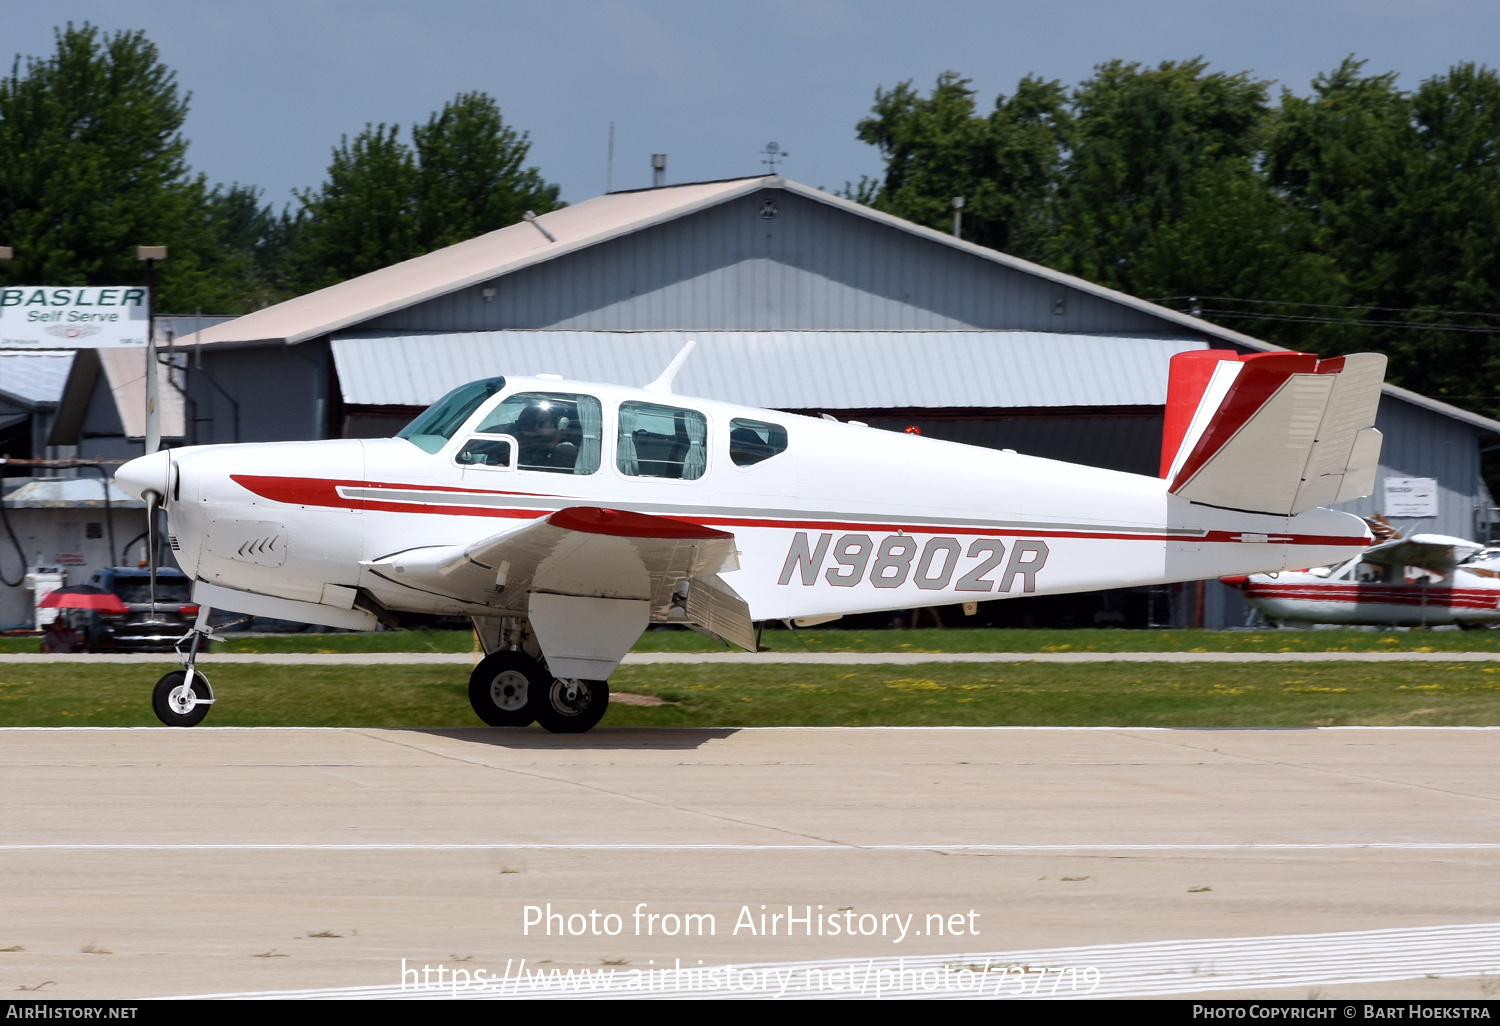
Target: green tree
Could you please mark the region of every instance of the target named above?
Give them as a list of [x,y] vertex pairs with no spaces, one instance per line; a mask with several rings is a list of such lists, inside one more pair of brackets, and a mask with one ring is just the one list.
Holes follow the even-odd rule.
[[518,222],[526,211],[543,212],[558,208],[560,186],[545,182],[537,168],[524,166],[530,147],[529,136],[506,125],[494,100],[484,93],[464,93],[432,115],[424,126],[413,126],[413,140],[419,164],[416,198],[419,238],[424,250],[432,250]]
[[[1011,203],[990,221],[973,221],[973,238],[1122,290],[1184,306],[1188,296],[1201,296],[1206,316],[1270,341],[1327,354],[1375,349],[1391,357],[1389,380],[1500,418],[1500,114],[1500,77],[1490,68],[1462,63],[1403,92],[1393,74],[1369,74],[1354,56],[1316,79],[1305,97],[1283,88],[1278,106],[1269,104],[1267,83],[1243,74],[1213,73],[1202,59],[1146,66],[1118,61],[1102,64],[1070,93],[1030,78],[987,119],[978,118],[968,81],[948,72],[926,98],[906,83],[877,93],[872,115],[857,124],[858,137],[880,148],[887,173],[845,194],[933,227],[947,227],[951,196],[998,197]],[[1009,150],[996,142],[1006,138],[1024,140]]]
[[544,182],[537,168],[523,166],[529,151],[529,138],[506,126],[494,101],[483,93],[462,94],[422,125],[413,125],[411,146],[401,140],[399,125],[368,126],[351,142],[346,136],[334,151],[327,179],[319,189],[298,193],[301,209],[284,231],[290,240],[292,273],[307,287],[322,287],[519,221],[527,209],[541,213],[559,207],[559,187]]
[[1071,150],[1053,214],[1053,231],[1045,254],[1052,265],[1135,294],[1159,295],[1163,284],[1142,273],[1138,258],[1162,227],[1181,223],[1200,196],[1215,200],[1230,192],[1242,200],[1241,213],[1268,208],[1246,192],[1253,190],[1253,158],[1260,148],[1268,119],[1267,83],[1242,74],[1210,73],[1203,59],[1162,63],[1154,69],[1116,60],[1102,65],[1074,91]]
[[245,284],[222,249],[211,216],[216,197],[202,177],[190,175],[181,128],[188,110],[188,96],[179,91],[174,73],[160,62],[156,47],[140,32],[103,33],[88,23],[57,30],[55,53],[48,58],[15,58],[10,75],[0,80],[0,240],[15,248],[16,258],[0,269],[7,282],[64,285],[102,285],[140,282],[144,273],[134,254],[136,245],[169,245],[170,259],[158,270],[158,310],[189,310],[198,305],[221,312],[246,308]]
[[998,96],[988,117],[978,116],[971,81],[949,71],[940,76],[930,96],[922,97],[909,80],[888,91],[877,89],[872,115],[857,124],[858,138],[879,148],[887,167],[879,183],[867,182],[845,194],[897,216],[944,231],[952,224],[954,197],[964,197],[963,236],[973,242],[1026,256],[1040,255],[1047,202],[1057,182],[1068,126],[1064,88],[1056,81],[1049,82],[1029,76],[1021,80],[1013,97]]
[[1492,415],[1500,414],[1500,352],[1493,332],[1500,327],[1500,81],[1493,70],[1464,63],[1423,82],[1413,94],[1398,89],[1394,74],[1365,75],[1362,62],[1349,57],[1338,69],[1315,80],[1309,98],[1285,95],[1266,163],[1271,179],[1315,225],[1311,246],[1335,264],[1347,286],[1348,310],[1334,311],[1312,340],[1327,349],[1377,349],[1391,357],[1390,380]]
[[1284,303],[1338,303],[1347,297],[1333,259],[1311,247],[1312,226],[1309,219],[1274,192],[1249,159],[1229,158],[1201,169],[1183,183],[1176,216],[1155,226],[1134,250],[1116,261],[1141,295],[1163,297],[1214,297],[1199,305],[1244,310],[1246,314],[1233,318],[1232,328],[1300,348],[1314,332],[1311,325],[1255,317],[1261,306],[1223,301],[1272,296]]
[[412,149],[398,138],[399,125],[368,126],[351,142],[346,135],[333,153],[327,180],[319,190],[297,193],[303,208],[295,258],[306,285],[317,287],[362,274],[422,253],[416,222],[416,192],[418,173]]

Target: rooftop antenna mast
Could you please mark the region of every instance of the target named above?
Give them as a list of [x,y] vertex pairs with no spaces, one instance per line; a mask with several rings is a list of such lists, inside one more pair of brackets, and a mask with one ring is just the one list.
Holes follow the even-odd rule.
[[769,166],[770,174],[775,175],[777,171],[777,165],[785,160],[791,154],[781,150],[777,142],[772,141],[767,143],[765,148],[761,151],[766,156],[761,162]]
[[611,121],[609,125],[608,142],[607,173],[606,194],[613,192],[613,166],[615,135],[615,122]]

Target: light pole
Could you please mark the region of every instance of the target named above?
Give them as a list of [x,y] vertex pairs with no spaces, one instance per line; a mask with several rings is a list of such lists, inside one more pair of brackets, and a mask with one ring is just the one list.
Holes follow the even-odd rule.
[[154,270],[156,262],[167,258],[167,246],[137,246],[137,259],[146,263],[146,278],[148,318],[147,348],[145,373],[146,417],[144,451],[147,456],[156,452],[160,446],[159,387],[154,332]]

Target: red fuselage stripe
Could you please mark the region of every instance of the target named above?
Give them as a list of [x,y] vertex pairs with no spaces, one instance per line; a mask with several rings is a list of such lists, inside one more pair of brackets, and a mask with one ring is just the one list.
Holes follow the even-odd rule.
[[1246,598],[1299,602],[1327,602],[1416,606],[1495,609],[1500,601],[1500,589],[1470,588],[1454,588],[1446,586],[1377,585],[1253,584],[1246,589]]
[[[418,485],[398,485],[359,481],[231,475],[231,479],[255,494],[274,501],[297,505],[415,514],[535,520],[559,512],[551,509],[449,505],[349,497],[340,494],[339,488],[382,489],[456,494],[537,497],[535,493],[518,493]],[[705,527],[716,525],[731,529],[742,527],[853,532],[888,532],[897,530],[918,534],[1071,538],[1101,540],[1240,543],[1243,531],[1210,531],[1202,536],[1169,535],[1164,533],[1049,529],[1045,528],[870,523],[856,521],[745,517],[718,515],[674,516],[664,513],[647,515]],[[1273,543],[1306,546],[1362,547],[1368,543],[1365,537],[1294,535]],[[568,502],[567,496],[547,496]]]

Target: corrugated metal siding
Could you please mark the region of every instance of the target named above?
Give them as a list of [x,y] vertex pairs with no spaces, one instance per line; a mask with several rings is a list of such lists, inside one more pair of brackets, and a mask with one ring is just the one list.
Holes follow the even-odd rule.
[[1477,536],[1476,513],[1480,505],[1479,431],[1469,425],[1385,395],[1378,410],[1377,427],[1385,435],[1374,495],[1336,507],[1364,516],[1382,512],[1383,479],[1387,477],[1421,477],[1437,479],[1439,489],[1438,518],[1391,521],[1404,532],[1421,531],[1470,538]]
[[[765,190],[365,322],[359,329],[451,331],[515,328],[570,328],[600,330],[888,330],[1013,329],[1056,332],[1156,332],[1182,329],[1141,312],[777,189]],[[764,201],[775,202],[778,214],[769,220],[759,216]],[[483,299],[484,289],[495,290],[491,301]],[[1066,312],[1053,313],[1060,298]]]
[[74,356],[72,352],[48,352],[14,351],[0,353],[0,392],[7,393],[27,404],[56,403],[60,400]]
[[924,417],[921,411],[909,411],[909,415],[889,417],[870,415],[861,418],[872,426],[898,432],[915,425],[924,436],[995,449],[1012,449],[1023,454],[1155,477],[1159,466],[1164,417],[1161,411],[1154,410],[1137,415],[1078,415],[1065,412],[1047,416]]
[[654,379],[690,337],[699,345],[676,378],[675,392],[749,406],[800,409],[1077,407],[1082,406],[1163,406],[1170,358],[1175,352],[1206,347],[1198,339],[1050,334],[1038,332],[662,332],[500,331],[400,336],[340,336],[331,343],[344,401],[349,404],[424,406],[466,381],[499,374],[557,373],[572,379],[640,386]]

